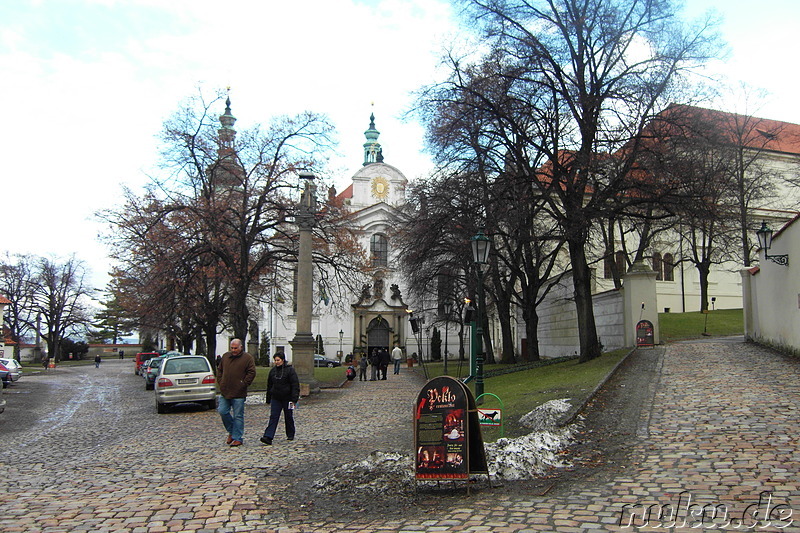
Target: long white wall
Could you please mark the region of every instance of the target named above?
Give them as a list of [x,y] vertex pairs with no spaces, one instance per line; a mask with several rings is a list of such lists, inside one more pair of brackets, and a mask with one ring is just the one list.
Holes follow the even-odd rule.
[[[578,354],[580,349],[576,309],[573,296],[573,290],[571,273],[569,273],[556,282],[538,309],[539,315],[539,348],[541,357],[554,357]],[[605,351],[625,347],[625,336],[624,303],[621,291],[615,290],[593,295],[593,305],[598,335]]]
[[759,269],[751,269],[742,272],[745,328],[745,335],[751,339],[784,349],[800,352],[800,219],[795,219],[786,226],[774,237],[772,246],[768,253],[772,255],[789,255],[789,266],[780,265],[764,257],[764,251],[760,253]]

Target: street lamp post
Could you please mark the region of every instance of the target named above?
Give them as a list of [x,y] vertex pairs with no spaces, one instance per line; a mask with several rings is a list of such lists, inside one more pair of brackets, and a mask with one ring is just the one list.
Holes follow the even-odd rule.
[[344,333],[343,330],[340,330],[339,334],[340,346],[339,355],[341,361],[342,355],[343,357],[343,337]]
[[452,303],[448,300],[446,300],[443,305],[443,309],[445,314],[445,337],[444,360],[444,374],[448,376],[448,330],[450,313],[452,308]]
[[485,313],[485,295],[483,279],[483,269],[488,265],[488,261],[491,244],[490,239],[484,235],[482,226],[476,235],[471,238],[471,245],[472,257],[478,272],[478,294],[479,298],[476,331],[476,339],[478,346],[478,352],[476,355],[476,381],[475,390],[476,398],[482,396],[484,388],[483,373],[484,354],[485,356],[483,337],[483,325]]

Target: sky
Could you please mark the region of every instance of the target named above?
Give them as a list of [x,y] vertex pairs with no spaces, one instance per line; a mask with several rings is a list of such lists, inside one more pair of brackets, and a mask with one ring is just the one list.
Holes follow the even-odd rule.
[[[105,230],[95,217],[96,210],[120,205],[123,185],[140,191],[157,169],[157,137],[163,123],[181,102],[201,89],[207,96],[228,86],[238,130],[277,116],[308,110],[326,114],[337,128],[339,144],[328,177],[341,191],[363,162],[363,134],[374,111],[386,162],[401,169],[411,181],[425,176],[433,166],[423,151],[423,128],[404,116],[413,104],[415,90],[444,76],[438,65],[446,45],[458,39],[453,10],[446,0],[295,0],[291,2],[239,0],[1,0],[0,5],[0,136],[3,229],[0,252],[62,257],[73,254],[87,262],[98,290],[104,288],[111,265],[97,234]],[[729,103],[729,110],[800,124],[797,23],[800,18],[800,4],[795,0],[687,0],[684,13],[691,18],[715,8],[724,19],[720,30],[729,47],[727,59],[709,66],[708,74],[769,91],[765,98]]]

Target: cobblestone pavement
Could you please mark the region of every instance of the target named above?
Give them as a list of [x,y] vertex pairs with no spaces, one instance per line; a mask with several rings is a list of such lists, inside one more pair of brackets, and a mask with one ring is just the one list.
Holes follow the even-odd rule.
[[[800,449],[797,442],[800,419],[800,363],[749,343],[671,344],[655,365],[656,383],[646,397],[629,450],[629,464],[574,479],[562,475],[551,490],[531,490],[530,485],[506,485],[503,490],[480,489],[439,498],[436,493],[422,493],[419,501],[397,513],[370,513],[370,502],[351,502],[361,513],[339,513],[304,488],[318,473],[376,450],[411,452],[411,405],[424,380],[406,369],[386,381],[353,383],[342,389],[325,391],[299,404],[297,441],[287,442],[280,431],[271,447],[260,446],[257,439],[266,423],[267,410],[253,401],[247,408],[245,446],[228,448],[217,412],[190,407],[165,415],[155,415],[152,391],[145,391],[142,379],[132,373],[132,362],[105,361],[99,370],[91,366],[27,376],[7,392],[8,406],[0,421],[1,468],[5,475],[0,481],[0,529],[4,532],[118,531],[147,532],[178,531],[219,532],[432,532],[436,531],[555,532],[694,530],[712,527],[722,530],[800,531]],[[23,396],[45,398],[45,404],[28,401],[25,414],[15,410]]]

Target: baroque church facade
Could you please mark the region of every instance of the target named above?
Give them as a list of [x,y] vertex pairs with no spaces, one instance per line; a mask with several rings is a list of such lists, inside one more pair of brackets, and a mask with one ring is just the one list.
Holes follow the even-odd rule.
[[[379,132],[376,128],[374,115],[370,115],[369,128],[365,131],[364,156],[363,165],[354,174],[349,185],[336,197],[348,211],[360,245],[371,259],[372,281],[361,288],[360,293],[350,294],[350,299],[335,306],[330,303],[318,284],[314,283],[312,334],[321,341],[325,357],[339,356],[344,363],[347,354],[369,353],[374,349],[386,348],[390,351],[396,342],[408,354],[418,350],[409,323],[409,313],[412,309],[404,299],[408,293],[397,267],[397,255],[392,245],[393,223],[405,201],[408,181],[400,169],[384,162],[382,148],[378,140]],[[296,319],[292,302],[270,301],[262,312],[263,320],[260,328],[268,338],[271,352],[283,351],[291,361],[291,341],[296,331]]]

